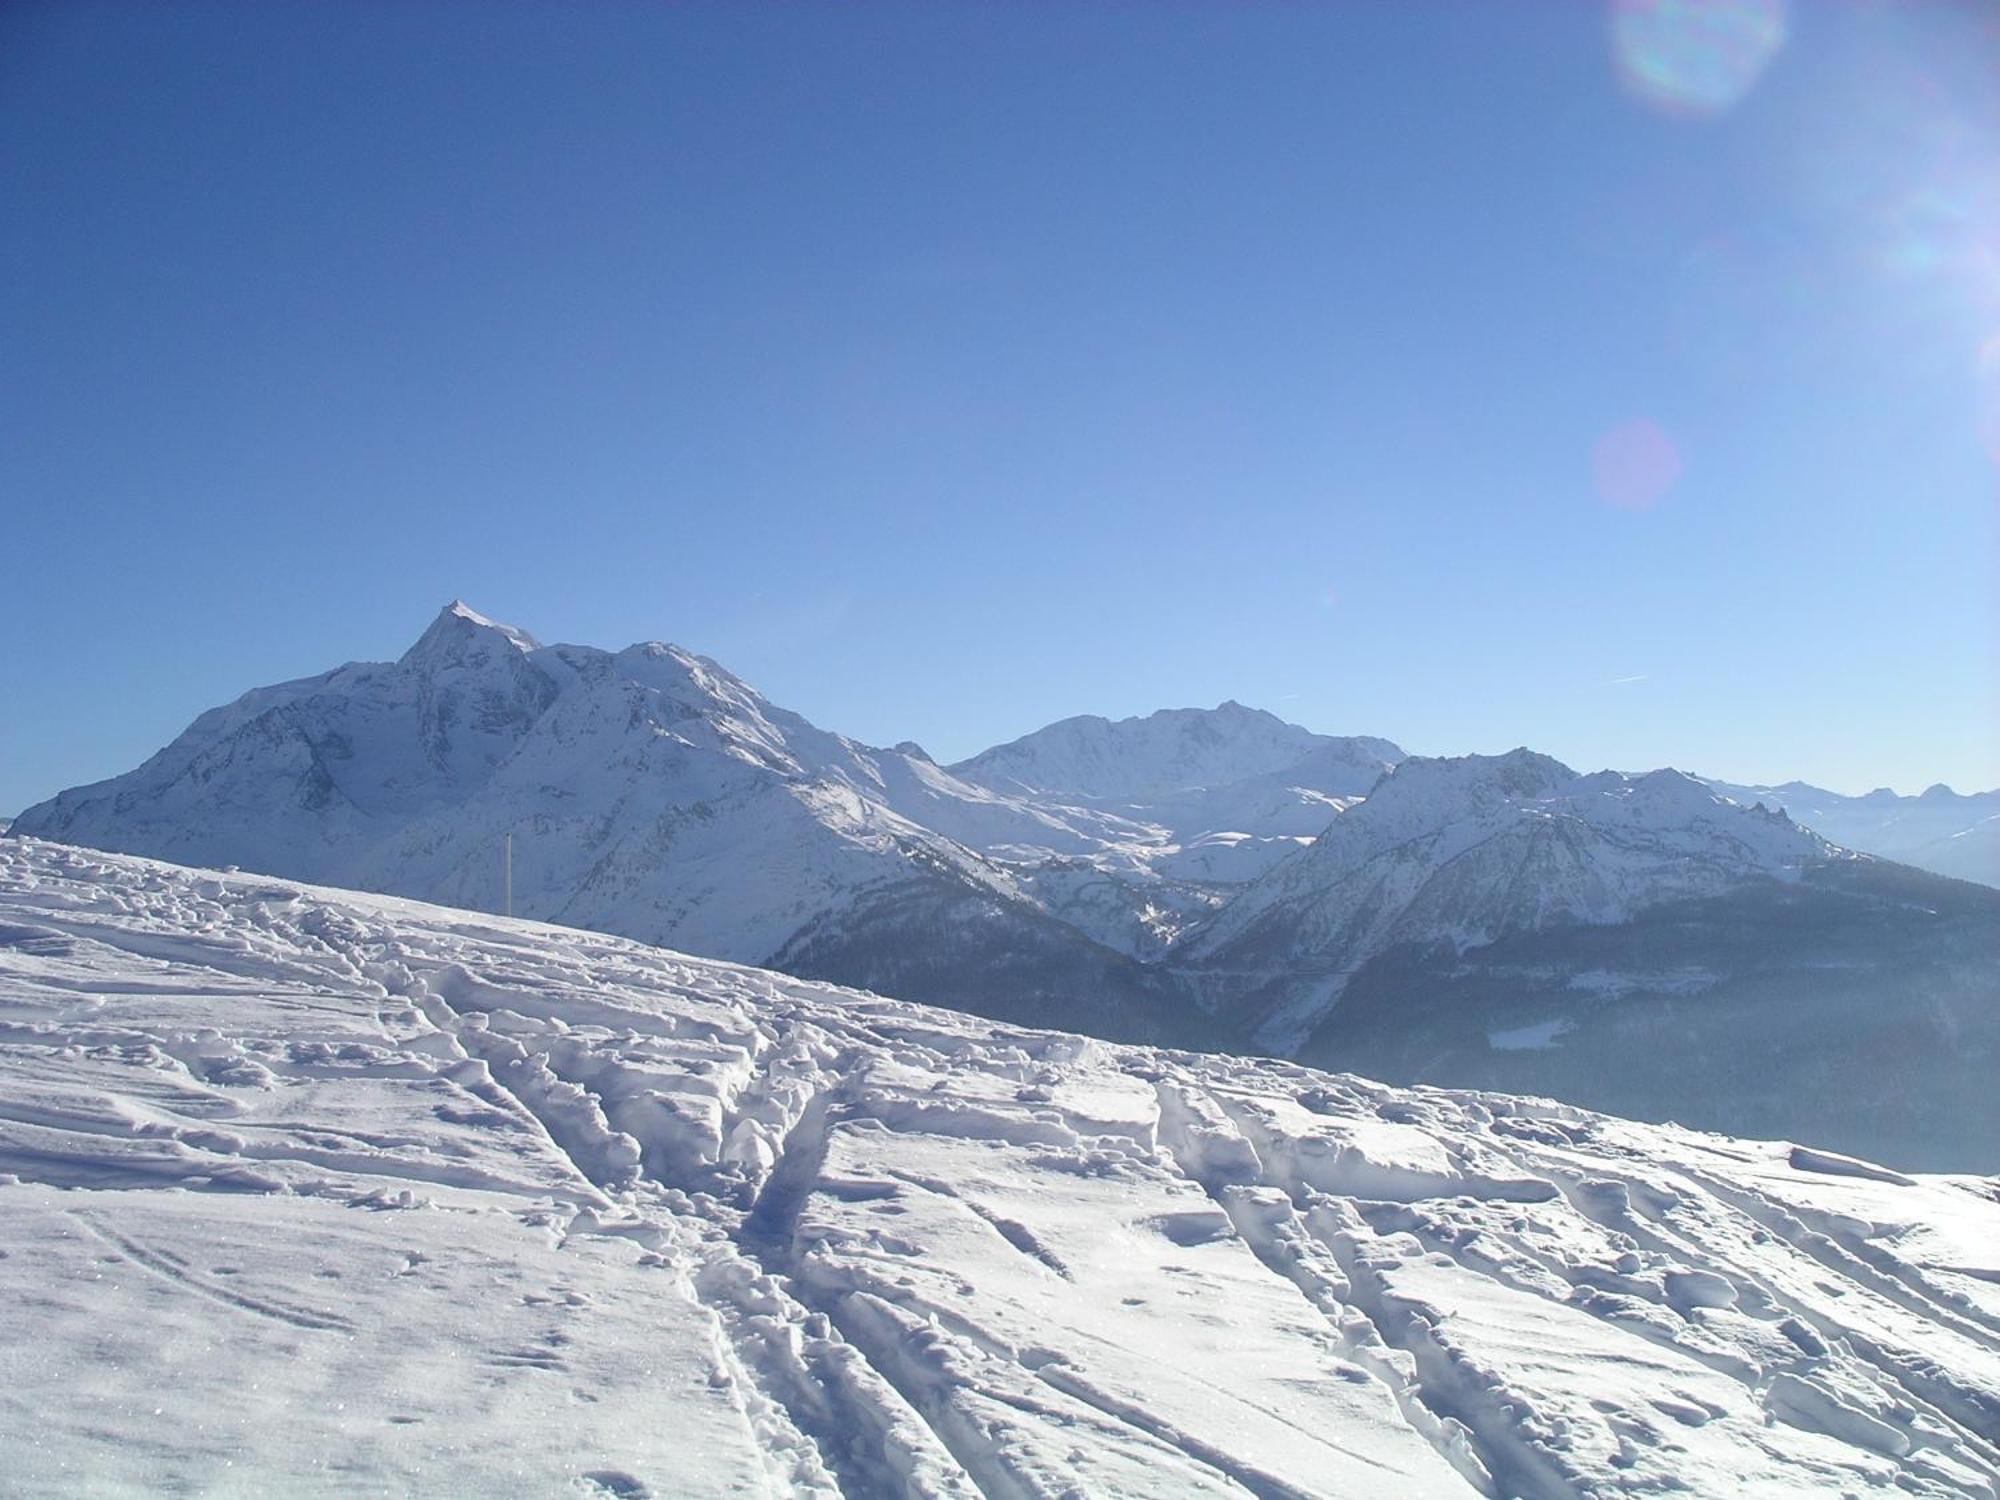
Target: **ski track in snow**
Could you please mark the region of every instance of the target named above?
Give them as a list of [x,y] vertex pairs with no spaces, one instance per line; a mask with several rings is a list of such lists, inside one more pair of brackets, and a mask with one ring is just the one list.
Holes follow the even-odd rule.
[[7,1493],[441,1491],[594,1495],[1264,1496],[2000,1494],[2000,1181],[1900,1175],[1824,1151],[1624,1122],[1545,1101],[1381,1085],[1274,1061],[1196,1056],[1027,1030],[538,924],[13,840],[0,845],[0,1431]]

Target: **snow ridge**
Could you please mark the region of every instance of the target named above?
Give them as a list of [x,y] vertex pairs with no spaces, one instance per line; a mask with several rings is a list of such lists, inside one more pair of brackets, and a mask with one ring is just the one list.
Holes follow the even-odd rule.
[[20,1492],[198,1487],[533,1489],[628,1495],[1626,1495],[1680,1486],[1696,1493],[1985,1495],[2000,1487],[2000,1186],[1976,1179],[1907,1177],[1822,1151],[1628,1123],[1539,1100],[1385,1086],[1278,1062],[1199,1056],[1020,1029],[570,930],[27,841],[0,844],[0,1198],[11,1230],[1,1263],[0,1430]]

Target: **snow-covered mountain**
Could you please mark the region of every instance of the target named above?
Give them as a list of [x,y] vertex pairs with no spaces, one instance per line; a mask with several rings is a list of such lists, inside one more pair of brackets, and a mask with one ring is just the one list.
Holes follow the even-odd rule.
[[0,1441],[10,1495],[141,1493],[1011,1496],[1604,1497],[1645,1494],[1994,1496],[2000,1489],[2000,1181],[1903,1175],[1822,1149],[1630,1123],[1540,1099],[1389,1087],[1293,1065],[1102,1044],[679,956],[602,935],[20,840],[0,844]]
[[[621,650],[550,646],[454,601],[396,663],[363,663],[253,692],[203,716],[161,753],[130,774],[67,792],[22,814],[20,831],[193,863],[228,865],[493,909],[502,905],[502,845],[513,835],[515,910],[742,961],[772,961],[803,972],[974,1006],[1047,1003],[1055,1013],[1127,1035],[1154,1009],[1199,1026],[1160,973],[1140,970],[1244,883],[1310,839],[1401,754],[1386,741],[1324,737],[1238,705],[1165,713],[1085,732],[1075,720],[990,754],[1030,770],[1035,747],[1090,743],[1101,757],[1133,756],[1135,771],[1119,784],[1103,766],[1081,786],[1038,772],[1039,789],[969,766],[943,769],[913,743],[880,750],[828,732],[773,704],[714,662],[657,642]],[[1075,1013],[1035,977],[1039,965],[1071,995],[1086,985],[1110,1020]],[[1007,959],[1005,987],[978,965]],[[1100,799],[1091,786],[1149,799]],[[933,936],[914,945],[900,936],[918,926]]]
[[514,910],[733,960],[763,963],[977,1009],[990,1004],[1022,1020],[1062,1015],[1113,1035],[1181,1035],[1190,1018],[1169,981],[1061,919],[1007,867],[976,852],[969,843],[1086,855],[1105,847],[1098,816],[1079,809],[1068,821],[956,780],[919,753],[870,749],[776,707],[714,662],[657,642],[617,651],[542,645],[455,602],[397,662],[360,664],[253,692],[200,718],[168,747],[129,775],[67,792],[22,814],[14,831],[211,866],[227,866],[496,910],[502,905],[504,846],[511,834]]
[[950,767],[954,777],[1065,817],[1078,808],[1113,814],[1132,831],[1113,842],[1112,852],[1171,882],[1230,887],[1252,880],[1321,832],[1334,815],[1359,800],[1404,753],[1388,740],[1317,734],[1229,700],[1212,710],[1176,709],[1115,721],[1089,715],[1066,719]]
[[1917,1165],[1968,1166],[2000,1160],[2000,1110],[1988,1081],[2000,1064],[2000,899],[1988,890],[1841,850],[1766,805],[1741,805],[1680,772],[1578,774],[1547,757],[1520,750],[1503,756],[1406,760],[1316,842],[1246,890],[1176,951],[1213,1006],[1271,1050],[1355,1068],[1387,1079],[1544,1090],[1581,1103],[1745,1132],[1808,1131],[1845,1146]]
[[1348,773],[1335,790],[1363,794],[1386,766],[1401,758],[1402,752],[1387,740],[1320,736],[1267,713],[1227,700],[1214,710],[1176,709],[1113,721],[1092,714],[1064,719],[951,767],[959,778],[1020,796],[1080,798],[1109,803],[1146,803],[1287,770],[1314,758],[1329,767],[1338,762]]
[[1774,812],[1744,809],[1693,778],[1667,769],[1636,777],[1608,771],[1584,777],[1548,757],[1523,749],[1499,756],[1406,759],[1382,778],[1364,803],[1333,821],[1320,838],[1245,891],[1181,947],[1182,958],[1233,974],[1266,970],[1289,976],[1304,966],[1329,970],[1328,982],[1302,991],[1295,985],[1264,1025],[1263,1040],[1283,1050],[1296,1044],[1338,999],[1340,982],[1392,947],[1405,944],[1478,947],[1505,933],[1576,923],[1615,924],[1664,901],[1719,893],[1756,877],[1796,881],[1807,866],[1837,857],[1833,847]]
[[1840,845],[1957,878],[2000,887],[2000,790],[1961,794],[1940,783],[1917,796],[1901,796],[1884,787],[1860,796],[1846,796],[1798,781],[1772,786],[1746,786],[1717,781],[1710,783],[1726,795],[1743,802],[1761,801],[1776,807]]

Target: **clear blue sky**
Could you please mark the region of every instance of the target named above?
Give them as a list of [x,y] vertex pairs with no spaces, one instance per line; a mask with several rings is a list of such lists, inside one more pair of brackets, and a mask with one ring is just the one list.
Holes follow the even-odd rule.
[[827,727],[956,757],[1064,715],[1243,699],[1326,731],[1379,733],[1431,754],[1534,745],[1573,762],[1866,787],[1996,784],[1994,516],[2000,473],[2000,32],[1980,5],[1794,2],[1737,0],[1722,55],[1673,30],[1672,6],[1541,3],[720,5],[68,4],[0,9],[0,811],[134,764],[203,709],[252,685],[400,652],[453,595],[555,641],[673,640],[709,654]]

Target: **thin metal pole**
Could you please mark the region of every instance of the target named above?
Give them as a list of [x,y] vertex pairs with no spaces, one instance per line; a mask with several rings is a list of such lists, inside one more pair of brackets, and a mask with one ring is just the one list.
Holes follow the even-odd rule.
[[504,885],[505,915],[511,918],[512,914],[512,833],[505,834],[504,861]]

